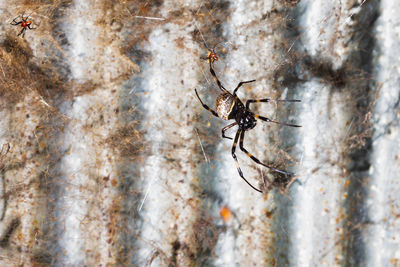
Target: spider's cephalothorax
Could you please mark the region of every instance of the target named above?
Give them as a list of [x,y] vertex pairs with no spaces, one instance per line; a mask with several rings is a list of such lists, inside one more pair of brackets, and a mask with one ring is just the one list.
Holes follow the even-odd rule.
[[256,125],[256,120],[252,113],[248,111],[244,111],[244,112],[240,114],[235,118],[240,128],[245,131],[253,129]]
[[253,82],[256,80],[244,81],[239,83],[232,93],[231,93],[225,89],[217,77],[212,67],[213,60],[209,60],[210,71],[213,77],[214,77],[219,88],[223,92],[217,97],[216,104],[216,111],[215,111],[202,102],[195,88],[195,92],[203,107],[211,112],[215,116],[227,120],[233,119],[236,121],[222,128],[222,138],[233,139],[225,135],[225,131],[232,127],[237,125],[238,129],[235,135],[234,142],[232,148],[232,156],[235,160],[237,169],[239,174],[248,185],[258,192],[262,192],[263,191],[255,187],[247,181],[242,172],[235,153],[238,140],[240,149],[248,155],[255,162],[276,172],[287,175],[293,175],[293,173],[282,171],[273,167],[263,163],[244,148],[243,142],[246,131],[253,129],[256,125],[256,119],[259,119],[263,121],[270,122],[293,127],[301,127],[297,125],[277,122],[256,114],[249,109],[250,103],[275,101],[296,102],[300,102],[300,100],[275,100],[267,99],[247,100],[245,106],[241,101],[236,94],[237,91],[243,84]]
[[21,25],[22,29],[21,30],[17,36],[23,35],[21,36],[24,37],[26,29],[30,29],[31,30],[36,28],[31,27],[32,23],[32,22],[28,20],[29,16],[28,15],[25,19],[23,15],[21,15],[21,21],[17,21],[15,20],[19,17],[14,18],[12,22],[10,24],[15,26],[16,25]]

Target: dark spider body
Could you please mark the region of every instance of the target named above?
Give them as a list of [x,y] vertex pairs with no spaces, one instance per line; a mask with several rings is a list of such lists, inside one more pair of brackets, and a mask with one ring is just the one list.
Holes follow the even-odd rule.
[[21,17],[22,21],[17,21],[15,20],[19,17],[14,18],[12,22],[10,24],[15,26],[17,25],[21,25],[22,29],[17,36],[20,36],[22,33],[22,37],[24,37],[26,29],[30,29],[31,30],[36,28],[31,27],[32,23],[32,22],[28,20],[29,16],[28,15],[25,19],[22,14]]
[[236,94],[237,90],[244,84],[254,82],[255,80],[246,81],[240,82],[234,90],[233,94],[225,89],[217,77],[212,67],[213,60],[211,59],[217,56],[209,54],[209,60],[210,72],[215,79],[218,86],[222,92],[217,98],[216,103],[216,112],[205,104],[204,105],[195,88],[195,92],[202,106],[209,111],[215,116],[227,120],[233,119],[236,121],[222,128],[222,138],[232,139],[231,137],[225,136],[225,131],[234,126],[238,125],[238,129],[235,135],[232,150],[232,157],[234,158],[238,172],[242,179],[251,187],[255,190],[262,193],[262,190],[255,187],[244,177],[235,153],[237,144],[239,140],[239,146],[242,151],[255,162],[276,172],[286,175],[293,175],[293,173],[280,170],[263,163],[245,149],[243,143],[246,131],[253,129],[256,125],[256,119],[259,119],[263,121],[270,122],[293,127],[302,127],[297,125],[277,122],[256,114],[249,110],[250,103],[268,102],[272,101],[285,102],[300,102],[300,100],[277,100],[265,99],[247,100],[245,106],[241,101]]
[[217,97],[216,104],[216,109],[218,116],[219,117],[225,120],[228,120],[236,118],[235,117],[233,113],[233,109],[237,110],[237,105],[233,95],[228,92],[223,92]]
[[222,93],[217,97],[216,104],[216,108],[218,116],[223,119],[226,120],[234,119],[239,126],[240,129],[246,131],[252,129],[256,126],[256,120],[254,117],[253,113],[246,109],[244,105],[239,98],[234,96],[227,91]]

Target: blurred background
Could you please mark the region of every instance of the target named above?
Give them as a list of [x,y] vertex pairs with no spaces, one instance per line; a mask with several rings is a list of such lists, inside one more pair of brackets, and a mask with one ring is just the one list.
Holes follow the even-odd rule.
[[[399,121],[400,6],[396,0],[343,0],[169,1],[44,0],[20,1],[0,0],[0,216],[0,266],[400,266],[400,208]],[[299,103],[254,103],[251,107],[253,111],[274,120],[302,125],[295,128],[259,121],[253,130],[246,132],[244,147],[262,161],[276,168],[296,173],[294,177],[285,177],[256,164],[238,146],[236,153],[245,177],[264,193],[256,192],[240,178],[231,154],[232,140],[221,139],[221,129],[231,123],[215,117],[201,106],[194,92],[195,87],[204,102],[214,109],[219,90],[204,59],[213,48],[218,55],[214,70],[224,86],[231,92],[240,81],[257,79],[238,90],[240,99],[300,99]],[[18,37],[22,25],[10,25],[13,20],[20,21],[29,14],[33,29]],[[231,128],[226,135],[233,137],[237,128]]]

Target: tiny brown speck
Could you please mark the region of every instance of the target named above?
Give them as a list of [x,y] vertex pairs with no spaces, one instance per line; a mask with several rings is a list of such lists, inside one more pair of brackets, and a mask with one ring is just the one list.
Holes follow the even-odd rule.
[[272,209],[271,211],[267,211],[266,213],[266,217],[269,218],[271,218],[274,212]]

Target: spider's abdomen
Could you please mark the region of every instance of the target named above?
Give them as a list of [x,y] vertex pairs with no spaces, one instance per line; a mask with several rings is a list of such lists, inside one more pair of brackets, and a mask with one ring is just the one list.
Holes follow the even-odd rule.
[[225,93],[221,93],[217,98],[216,103],[216,110],[219,117],[225,120],[227,120],[231,119],[230,115],[235,104],[235,99],[232,94],[231,94],[228,92],[223,92]]

